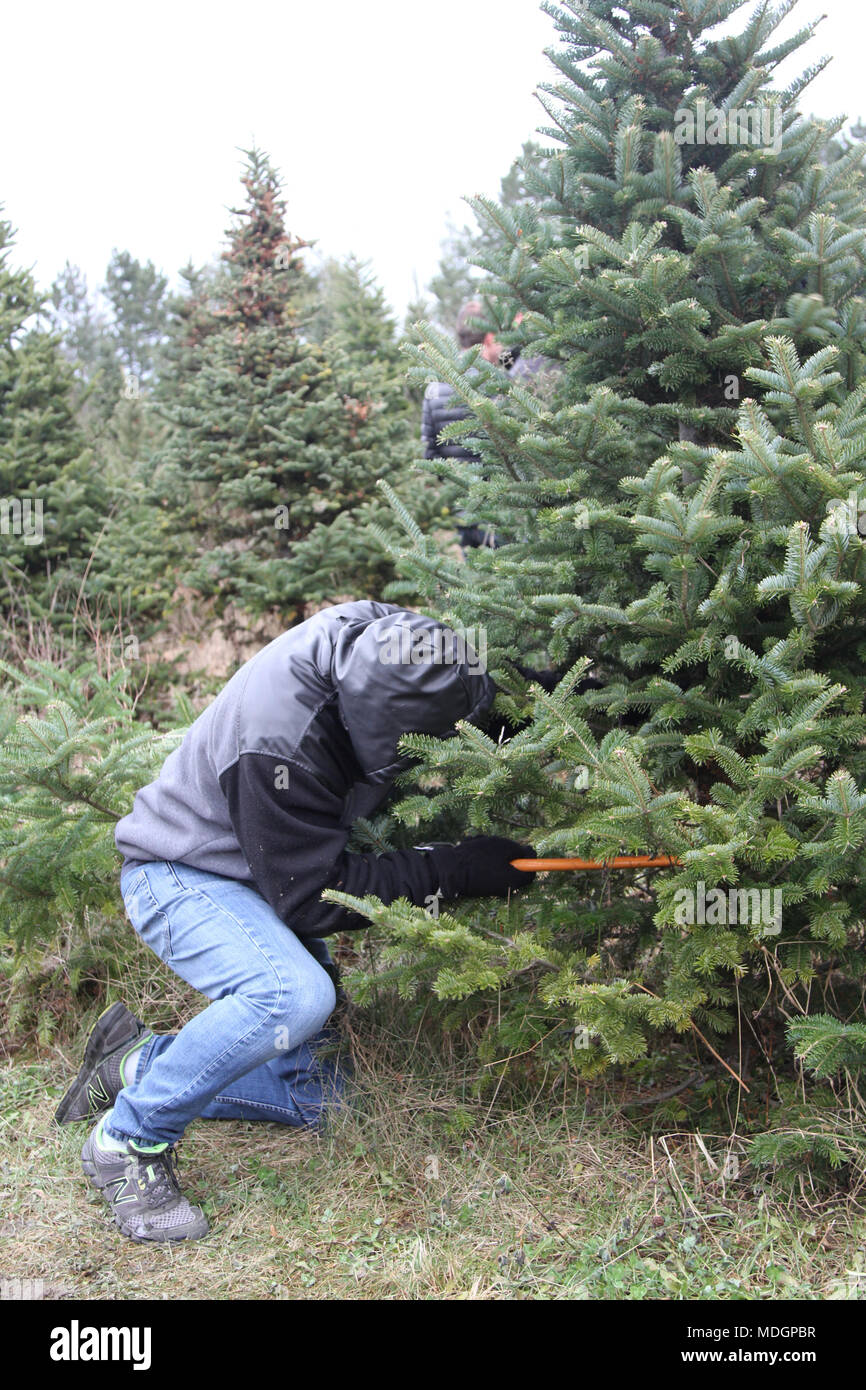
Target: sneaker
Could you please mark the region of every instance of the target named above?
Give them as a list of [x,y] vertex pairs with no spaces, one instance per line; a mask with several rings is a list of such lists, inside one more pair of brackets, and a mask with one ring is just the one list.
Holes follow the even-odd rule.
[[191,1205],[181,1191],[176,1176],[177,1158],[174,1148],[168,1144],[146,1147],[128,1140],[126,1152],[105,1151],[96,1143],[102,1120],[85,1140],[81,1153],[83,1169],[91,1184],[104,1195],[112,1211],[116,1225],[122,1233],[137,1242],[165,1242],[201,1238],[209,1232],[209,1224],[200,1207]]
[[117,1001],[102,1013],[91,1031],[85,1047],[83,1063],[76,1080],[67,1091],[56,1110],[54,1118],[58,1125],[94,1118],[112,1107],[119,1091],[123,1089],[122,1064],[126,1055],[150,1035],[150,1030],[121,1003]]

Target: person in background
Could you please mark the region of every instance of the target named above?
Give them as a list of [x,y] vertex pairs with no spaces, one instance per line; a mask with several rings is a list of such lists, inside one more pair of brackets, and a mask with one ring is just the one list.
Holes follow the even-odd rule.
[[[467,418],[470,413],[449,383],[431,381],[426,390],[422,405],[421,435],[425,459],[448,458],[478,461],[478,456],[458,441],[440,440],[441,431],[449,424]],[[474,346],[481,346],[481,356],[493,365],[500,366],[504,348],[491,331],[482,330],[477,321],[485,312],[480,302],[474,300],[466,303],[460,309],[456,325],[456,336],[459,347],[464,351]],[[461,547],[465,549],[485,545],[496,547],[496,541],[491,528],[462,522],[458,519],[457,529]]]

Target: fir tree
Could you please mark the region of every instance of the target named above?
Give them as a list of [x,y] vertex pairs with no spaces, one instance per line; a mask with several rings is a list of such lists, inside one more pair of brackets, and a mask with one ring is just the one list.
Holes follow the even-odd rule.
[[0,494],[2,498],[0,567],[7,624],[18,626],[52,613],[56,624],[69,626],[70,613],[86,579],[88,561],[111,512],[112,496],[94,463],[75,419],[75,384],[72,369],[61,353],[59,339],[39,324],[44,302],[28,273],[14,270],[9,263],[13,242],[11,224],[0,220]]
[[[502,234],[496,218],[479,217],[476,210],[476,225],[459,227],[450,218],[445,236],[442,241],[439,267],[428,287],[433,299],[433,312],[416,314],[415,319],[428,318],[444,331],[453,333],[458,313],[464,303],[477,297],[481,280],[479,269],[488,257],[501,247]],[[525,141],[519,156],[514,160],[500,183],[500,191],[496,206],[515,212],[533,200],[526,182],[525,168],[543,166],[544,152],[534,141]]]
[[[48,661],[26,661],[22,670],[0,662],[0,861],[0,967],[9,1035],[35,1021],[42,1042],[47,1041],[70,1000],[86,981],[103,980],[128,948],[118,936],[117,921],[122,914],[114,833],[117,821],[128,812],[134,792],[152,777],[182,735],[183,728],[158,733],[138,718],[138,696],[127,668],[120,667],[112,676],[100,675],[92,661],[65,667]],[[189,722],[194,713],[181,694],[172,708],[175,723]]]
[[[247,200],[236,212],[219,273],[187,311],[183,370],[161,410],[174,429],[159,463],[156,493],[185,508],[180,520],[190,528],[200,554],[188,577],[194,589],[254,614],[277,609],[287,621],[308,602],[334,598],[344,586],[360,591],[370,582],[370,541],[357,517],[366,499],[380,506],[374,483],[405,465],[405,457],[390,439],[400,421],[387,421],[379,362],[357,368],[344,342],[333,355],[306,333],[303,313],[309,302],[310,280],[301,256],[308,243],[288,233],[279,177],[263,153],[250,150],[242,180]],[[380,553],[374,563],[378,573],[389,563]]]
[[[439,466],[503,543],[455,563],[410,524],[401,563],[439,617],[485,634],[501,714],[521,731],[503,743],[469,727],[454,741],[406,737],[424,770],[414,792],[395,807],[396,834],[447,838],[490,829],[533,841],[539,853],[604,859],[622,853],[674,855],[682,864],[663,871],[548,876],[502,911],[461,908],[431,925],[417,909],[366,907],[391,932],[394,976],[409,991],[429,982],[440,995],[490,1017],[486,1055],[566,1055],[584,1072],[641,1056],[656,1031],[691,1031],[718,1050],[740,1007],[752,1018],[808,1001],[830,972],[853,1007],[862,986],[866,757],[864,745],[866,382],[863,367],[866,226],[860,144],[828,161],[821,156],[842,125],[803,118],[797,103],[816,67],[784,91],[773,86],[774,69],[812,35],[813,23],[782,43],[773,34],[784,13],[760,4],[739,34],[714,38],[713,28],[742,8],[740,0],[636,0],[545,7],[565,43],[549,53],[560,79],[541,88],[553,124],[544,133],[558,144],[523,170],[532,199],[515,211],[483,199],[473,204],[503,240],[486,255],[484,293],[505,325],[524,315],[511,340],[560,364],[559,395],[546,401],[515,381],[504,395],[500,376],[427,325],[412,350],[415,378],[450,380],[473,414],[462,426],[483,464]],[[512,658],[558,668],[554,694],[526,683]],[[748,896],[732,921],[730,893],[769,894],[770,915],[756,919]]]
[[122,392],[123,380],[107,316],[98,307],[81,269],[68,263],[56,278],[49,293],[48,316],[52,329],[61,339],[62,351],[73,368],[76,383],[75,396],[76,413],[85,435],[94,442],[103,434]]

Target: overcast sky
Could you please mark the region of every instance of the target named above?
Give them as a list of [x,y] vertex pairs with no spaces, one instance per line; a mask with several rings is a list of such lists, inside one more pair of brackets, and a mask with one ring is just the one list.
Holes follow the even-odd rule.
[[[559,42],[553,22],[534,0],[223,0],[150,0],[145,4],[102,0],[21,0],[4,14],[3,124],[0,133],[0,203],[19,233],[14,262],[30,266],[45,287],[67,260],[84,268],[91,286],[99,284],[114,246],[154,263],[172,278],[187,259],[202,265],[220,249],[232,206],[239,202],[240,149],[257,142],[285,175],[289,228],[331,255],[353,252],[370,261],[394,308],[401,316],[417,282],[423,287],[435,271],[447,217],[470,219],[462,195],[497,192],[500,178],[525,139],[547,120],[533,89],[556,74],[542,50]],[[818,115],[866,116],[862,74],[866,0],[802,0],[782,33],[827,10],[828,16],[807,52],[808,62],[828,52],[835,60],[816,82],[806,106]],[[805,63],[798,54],[784,71],[790,81]]]

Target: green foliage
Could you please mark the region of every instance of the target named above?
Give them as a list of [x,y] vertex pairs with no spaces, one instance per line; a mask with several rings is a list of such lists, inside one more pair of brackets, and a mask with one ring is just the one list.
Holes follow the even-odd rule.
[[184,308],[170,348],[179,369],[160,389],[160,410],[172,428],[165,448],[158,458],[152,498],[165,502],[190,540],[187,582],[202,596],[215,596],[221,609],[230,600],[254,615],[273,608],[290,618],[306,603],[377,590],[391,571],[389,558],[372,545],[370,525],[391,526],[390,515],[374,485],[379,478],[397,479],[411,457],[412,435],[401,381],[396,374],[392,323],[364,267],[356,263],[327,271],[329,292],[315,316],[310,313],[312,282],[301,255],[308,244],[286,232],[280,178],[262,152],[251,150],[242,180],[247,198],[235,216],[219,271],[191,284],[193,298]]
[[99,301],[90,294],[82,271],[68,263],[51,288],[49,314],[53,329],[61,336],[62,350],[74,369],[76,418],[103,472],[123,487],[157,446],[164,429],[150,408],[157,364],[168,327],[167,279],[149,262],[144,266],[127,252],[113,251]]
[[774,1168],[789,1185],[805,1178],[828,1185],[853,1180],[862,1173],[866,1152],[864,1137],[864,1106],[857,1079],[866,1062],[866,1025],[859,1022],[845,1022],[825,1012],[794,1018],[785,1030],[797,1060],[820,1081],[829,1082],[831,1086],[815,1087],[806,1102],[801,1095],[791,1095],[777,1125],[756,1136],[750,1143],[750,1158],[757,1167]]
[[[136,718],[136,698],[124,669],[108,679],[87,664],[72,670],[33,660],[21,671],[0,663],[4,684],[0,713],[0,954],[10,995],[9,1026],[28,1018],[46,974],[75,992],[85,971],[105,969],[93,944],[102,933],[110,937],[123,913],[118,887],[119,859],[113,842],[116,822],[129,811],[135,791],[153,777],[182,734],[182,728],[159,734]],[[176,712],[180,720],[190,720],[193,712],[181,701]]]
[[[401,989],[420,976],[443,998],[476,1001],[485,1046],[502,1056],[536,1047],[560,1057],[563,1028],[581,1041],[572,1058],[580,1071],[638,1059],[661,1032],[698,1030],[723,1050],[741,1009],[752,1019],[805,1003],[832,973],[840,1008],[858,1008],[863,979],[866,605],[858,508],[866,514],[863,301],[866,229],[860,145],[830,148],[837,126],[804,119],[796,108],[800,88],[773,90],[773,69],[812,33],[773,47],[780,13],[761,6],[739,36],[713,38],[722,8],[668,1],[622,8],[594,0],[564,8],[546,5],[565,43],[548,53],[562,77],[542,88],[554,125],[543,133],[561,145],[523,163],[530,199],[516,208],[477,198],[472,206],[495,233],[483,258],[483,296],[503,325],[524,314],[511,339],[558,364],[557,387],[549,397],[514,379],[505,392],[499,374],[424,323],[408,346],[413,381],[449,380],[472,415],[453,430],[471,439],[482,463],[438,465],[473,516],[492,525],[501,545],[454,562],[404,520],[400,567],[441,619],[484,631],[501,714],[525,728],[500,746],[470,727],[452,741],[406,738],[422,765],[418,784],[393,814],[403,827],[449,821],[451,838],[480,829],[532,841],[540,853],[605,859],[618,853],[671,854],[682,862],[671,870],[546,876],[501,910],[462,905],[432,934],[423,910],[364,908],[400,949],[389,960]],[[776,114],[778,139],[762,143],[683,143],[677,132],[699,98],[717,110]],[[514,658],[566,672],[552,696],[517,676]]]
[[0,537],[2,541],[0,575],[6,603],[25,603],[30,619],[42,620],[50,613],[56,626],[68,626],[69,612],[79,594],[87,560],[110,511],[112,494],[93,462],[75,418],[73,372],[61,353],[58,338],[40,326],[39,316],[44,303],[28,273],[14,270],[9,263],[13,242],[11,224],[0,219],[0,508]]
[[847,1023],[827,1014],[816,1014],[793,1020],[788,1027],[788,1036],[794,1048],[795,1056],[819,1078],[832,1077],[843,1071],[858,1072],[866,1065],[866,1024],[857,1022]]

